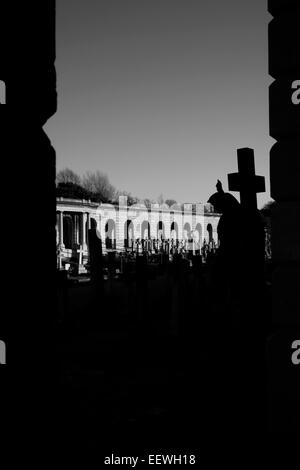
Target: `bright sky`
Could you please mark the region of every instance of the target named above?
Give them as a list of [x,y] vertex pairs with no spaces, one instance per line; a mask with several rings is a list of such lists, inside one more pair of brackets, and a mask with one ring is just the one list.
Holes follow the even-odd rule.
[[268,153],[273,141],[268,135],[268,86],[271,81],[268,75],[267,42],[267,26],[270,19],[265,0],[57,0],[57,39],[58,113],[44,126],[57,152],[57,169],[69,167],[81,175],[86,171],[100,170],[108,174],[111,183],[121,190],[126,190],[139,197],[155,198],[162,193],[165,198],[172,198],[180,202],[205,202],[215,190],[216,179],[220,179],[227,191],[227,173],[237,171],[236,149],[240,147],[254,147],[256,158],[256,173],[266,177],[267,193],[258,197],[259,207],[269,199]]

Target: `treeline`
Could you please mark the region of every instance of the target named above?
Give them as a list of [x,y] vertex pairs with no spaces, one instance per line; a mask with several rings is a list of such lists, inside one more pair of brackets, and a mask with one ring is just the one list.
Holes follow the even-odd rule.
[[56,180],[56,193],[57,197],[61,197],[77,199],[85,199],[100,203],[101,202],[112,202],[115,197],[116,191],[109,181],[107,175],[98,171],[93,173],[87,172],[82,178],[72,170],[68,168],[65,168],[57,173]]
[[72,170],[68,168],[66,168],[57,172],[56,181],[56,193],[57,197],[60,197],[76,199],[84,199],[99,203],[106,203],[117,204],[119,200],[119,195],[127,196],[127,203],[130,205],[141,203],[150,208],[152,203],[167,204],[169,207],[178,203],[173,199],[166,199],[165,201],[162,194],[156,200],[152,199],[141,199],[131,195],[131,193],[127,191],[118,191],[110,182],[108,176],[104,173],[99,171],[93,172],[87,172],[81,177]]
[[[108,176],[104,173],[99,171],[86,173],[81,177],[69,168],[65,168],[57,173],[56,180],[56,193],[57,197],[61,197],[75,199],[83,199],[90,200],[97,203],[104,203],[117,204],[119,200],[119,196],[127,196],[127,202],[129,206],[138,203],[143,203],[147,208],[151,208],[151,204],[159,203],[160,205],[165,204],[169,206],[177,205],[179,210],[183,208],[183,204],[179,204],[175,199],[164,199],[162,194],[155,199],[141,199],[135,196],[132,196],[130,192],[117,190],[110,182]],[[268,220],[271,216],[272,209],[276,207],[276,201],[268,201],[261,210],[261,214]],[[204,212],[210,212],[209,205],[204,205]]]

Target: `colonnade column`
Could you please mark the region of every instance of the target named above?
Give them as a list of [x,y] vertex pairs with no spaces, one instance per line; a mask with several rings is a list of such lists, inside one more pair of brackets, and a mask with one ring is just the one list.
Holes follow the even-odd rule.
[[61,248],[64,248],[64,244],[63,227],[63,211],[60,211],[59,214],[59,244]]
[[82,244],[83,250],[87,250],[87,213],[82,213],[81,221],[82,223],[81,231],[82,235]]

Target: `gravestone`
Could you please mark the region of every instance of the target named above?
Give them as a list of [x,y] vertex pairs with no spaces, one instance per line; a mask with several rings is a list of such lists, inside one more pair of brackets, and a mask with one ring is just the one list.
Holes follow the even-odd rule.
[[213,262],[211,285],[212,290],[219,292],[220,307],[228,314],[231,322],[239,327],[255,328],[263,320],[259,317],[261,313],[264,290],[264,242],[265,236],[263,222],[257,207],[256,194],[264,190],[264,178],[255,175],[254,158],[254,153],[252,149],[244,148],[237,151],[239,173],[228,174],[229,189],[240,192],[240,203],[230,194],[224,192],[220,180],[217,184],[217,192],[207,200],[214,206],[216,211],[222,214],[218,224],[219,247]]
[[208,265],[210,279],[209,288],[211,296],[210,307],[213,328],[226,334],[228,341],[227,351],[232,350],[231,364],[232,378],[231,387],[239,390],[238,404],[234,405],[240,407],[239,413],[232,409],[233,414],[240,416],[243,427],[248,430],[253,429],[259,430],[266,423],[266,414],[264,382],[264,364],[265,356],[264,352],[265,332],[267,322],[264,274],[264,248],[265,234],[263,220],[257,208],[256,193],[264,190],[264,179],[255,174],[254,153],[252,149],[238,149],[238,173],[228,175],[229,190],[240,191],[240,202],[230,194],[224,192],[220,180],[217,184],[217,191],[208,201],[214,206],[216,211],[222,213],[218,226],[219,247],[210,266]]
[[117,262],[116,257],[116,253],[115,251],[111,251],[107,253],[107,263],[108,283],[108,291],[111,291],[113,288],[113,283],[115,279],[116,273]]
[[91,278],[91,282],[96,285],[102,284],[103,278],[103,271],[102,248],[102,241],[98,236],[96,228],[90,228],[88,232],[89,262]]
[[264,243],[265,237],[262,218],[257,208],[257,193],[261,192],[265,192],[265,177],[255,175],[254,151],[248,148],[244,148],[237,151],[238,166],[239,172],[228,175],[228,182],[229,190],[240,192],[240,218],[242,231],[241,235],[243,238],[242,248],[245,248],[245,252],[239,254],[246,258],[248,264],[246,269],[249,273],[249,281],[251,276],[262,281],[264,266]]
[[253,149],[247,148],[237,149],[238,169],[238,173],[233,173],[228,175],[228,185],[230,191],[236,191],[240,193],[240,201],[243,211],[257,211],[257,199],[256,194],[259,192],[265,192],[265,181],[264,177],[255,175],[254,153]]
[[82,246],[80,245],[79,249],[77,249],[78,256],[78,260],[77,273],[78,275],[83,274],[85,274],[87,271],[84,265],[83,264],[83,257],[84,251]]

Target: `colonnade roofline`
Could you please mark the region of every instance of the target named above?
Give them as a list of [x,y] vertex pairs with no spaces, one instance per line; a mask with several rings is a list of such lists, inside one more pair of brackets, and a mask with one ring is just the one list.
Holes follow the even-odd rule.
[[90,200],[82,199],[65,198],[61,197],[57,197],[56,200],[57,207],[60,206],[75,206],[90,207],[94,209],[98,207],[99,203],[94,202]]
[[[168,208],[159,206],[157,207],[154,205],[148,208],[142,204],[126,205],[113,204],[105,203],[98,203],[83,199],[74,199],[70,198],[56,197],[57,211],[74,211],[79,210],[85,211],[89,208],[92,210],[98,209],[102,210],[112,209],[124,211],[145,211],[157,213],[167,213],[171,212],[175,214],[181,214],[185,211],[185,214],[195,214],[196,210],[195,208],[197,204],[201,206],[201,203],[186,203],[185,209]],[[207,217],[219,217],[222,215],[213,211],[206,211],[202,213]],[[192,206],[192,210],[187,208],[188,205]],[[203,206],[204,209],[204,203]]]

